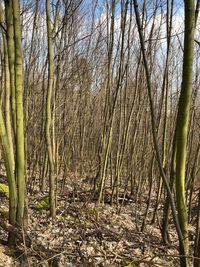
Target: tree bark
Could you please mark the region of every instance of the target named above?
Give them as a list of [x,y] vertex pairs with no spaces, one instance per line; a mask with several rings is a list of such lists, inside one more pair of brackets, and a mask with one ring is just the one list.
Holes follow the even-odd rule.
[[51,134],[52,119],[51,108],[52,93],[53,87],[53,59],[52,38],[52,31],[51,27],[50,10],[50,1],[46,0],[46,19],[47,27],[48,47],[48,64],[49,62],[48,71],[48,90],[47,94],[46,111],[46,143],[48,156],[49,166],[49,180],[50,200],[50,215],[53,219],[54,218],[56,214],[55,195],[55,176],[54,171],[53,152]]
[[[176,192],[177,204],[178,216],[181,229],[184,241],[185,251],[187,255],[189,252],[188,227],[187,208],[186,204],[185,191],[185,173],[186,161],[187,149],[186,147],[187,143],[188,125],[190,110],[191,97],[192,93],[192,77],[193,55],[194,39],[195,19],[195,15],[194,0],[185,0],[185,29],[184,44],[183,67],[182,85],[181,92],[178,107],[177,124],[176,141],[177,145],[176,162]],[[189,266],[189,263],[184,263],[181,259],[181,267]],[[184,254],[182,249],[180,246],[180,253]]]

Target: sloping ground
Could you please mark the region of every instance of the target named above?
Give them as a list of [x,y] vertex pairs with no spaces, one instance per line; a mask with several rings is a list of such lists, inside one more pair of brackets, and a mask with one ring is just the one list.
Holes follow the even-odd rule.
[[40,258],[31,255],[31,250],[29,260],[30,266],[47,266],[47,262],[52,263],[48,266],[57,266],[90,267],[97,266],[102,267],[106,266],[117,267],[136,267],[152,266],[150,267],[165,266],[179,266],[178,253],[178,242],[176,234],[173,229],[169,229],[173,243],[169,246],[163,246],[158,224],[152,225],[148,222],[143,233],[139,231],[142,221],[144,210],[138,212],[134,202],[123,207],[120,215],[116,214],[116,206],[105,205],[100,208],[100,218],[98,222],[96,219],[96,211],[94,203],[70,203],[67,201],[60,202],[57,218],[53,221],[48,218],[48,211],[38,211],[30,210],[30,225],[29,232],[33,243],[42,245]]
[[[176,267],[180,266],[178,255],[178,239],[171,220],[169,231],[172,243],[168,246],[163,244],[159,228],[159,223],[157,222],[152,225],[151,223],[154,206],[150,206],[145,228],[143,232],[140,231],[144,217],[147,201],[144,196],[138,203],[133,199],[128,199],[121,208],[121,214],[117,213],[116,205],[112,206],[108,204],[100,206],[99,213],[99,220],[96,219],[97,211],[95,205],[95,201],[86,194],[77,192],[77,190],[75,195],[69,186],[66,192],[58,197],[58,207],[56,219],[53,222],[49,216],[48,205],[43,209],[35,209],[36,205],[47,199],[37,191],[31,196],[29,196],[29,224],[28,235],[32,242],[32,246],[26,248],[26,261],[24,258],[24,246],[19,246],[19,253],[13,254],[13,258],[9,257],[9,249],[0,245],[0,267],[13,267],[17,266],[30,267],[89,267],[146,267],[170,266]],[[0,235],[2,239],[6,239],[4,230],[0,228]],[[2,203],[8,206],[7,197],[1,197]],[[195,236],[194,227],[190,227],[190,235]],[[20,264],[17,265],[14,261],[17,257]]]
[[[140,232],[141,225],[144,212],[143,208],[138,213],[135,203],[128,204],[122,208],[120,215],[116,213],[116,207],[108,205],[100,206],[100,217],[98,221],[96,219],[96,209],[94,203],[85,203],[79,202],[75,203],[71,203],[66,200],[59,203],[58,214],[53,222],[49,217],[49,212],[45,210],[38,210],[29,209],[29,226],[28,235],[32,242],[32,247],[26,248],[27,258],[28,262],[24,260],[24,246],[19,246],[20,252],[17,254],[11,253],[8,248],[0,245],[0,267],[14,267],[19,266],[40,267],[93,267],[97,266],[102,267],[156,267],[161,266],[176,267],[180,266],[178,256],[178,241],[174,229],[170,227],[170,232],[172,243],[168,246],[163,245],[158,224],[151,225],[148,220],[144,232]],[[17,256],[19,265],[14,262]],[[190,232],[194,232],[193,228]]]

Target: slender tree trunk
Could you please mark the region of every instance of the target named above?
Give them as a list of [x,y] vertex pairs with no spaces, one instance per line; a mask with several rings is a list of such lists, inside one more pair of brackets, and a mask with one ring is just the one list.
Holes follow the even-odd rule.
[[[5,124],[4,122],[2,110],[0,107],[0,139],[3,151],[8,182],[10,195],[9,198],[9,223],[13,225],[15,225],[16,221],[17,201],[17,194],[15,178],[14,173],[14,165],[15,167],[14,158],[12,138],[11,120],[10,115],[10,74],[9,70],[8,59],[7,44],[5,35],[3,33],[4,49],[4,57],[5,85],[6,96],[5,111],[6,120]],[[15,244],[15,238],[14,236],[11,232],[8,237],[8,241],[9,245],[14,246]],[[0,3],[0,18],[2,18],[2,7]]]
[[[11,156],[12,163],[13,169],[13,174],[14,172],[14,163],[15,165],[14,158],[13,144],[12,137],[12,130],[10,108],[11,86],[10,88],[10,72],[9,68],[8,49],[6,35],[3,31],[3,38],[4,56],[4,73],[5,79],[4,77],[5,91],[5,125],[9,143]],[[2,7],[0,4],[0,23],[2,23]]]
[[18,191],[18,199],[17,222],[21,226],[23,222],[24,213],[25,199],[25,170],[24,147],[24,130],[23,107],[23,84],[22,61],[22,51],[21,32],[20,15],[19,8],[19,4],[18,0],[13,0],[13,14],[14,36],[15,60],[15,81],[16,95],[15,93],[16,101],[16,172]]
[[14,38],[13,18],[13,13],[12,0],[7,0],[9,1],[4,0],[5,4],[5,15],[7,31],[6,33],[8,52],[8,58],[10,75],[10,79],[11,95],[11,100],[12,116],[12,120],[14,128],[14,132],[15,134],[16,126],[16,109],[15,86],[15,68],[14,64],[15,60]]
[[56,214],[55,195],[55,176],[54,171],[53,152],[51,134],[52,124],[51,103],[52,98],[53,82],[53,58],[52,37],[51,21],[50,14],[50,0],[46,0],[46,20],[47,26],[48,46],[48,64],[49,62],[48,71],[48,90],[47,94],[46,111],[46,143],[48,156],[49,166],[49,180],[50,200],[50,215],[53,219],[54,218]]
[[[188,124],[189,118],[190,108],[192,89],[192,77],[193,55],[194,39],[195,19],[195,15],[194,0],[185,0],[185,28],[184,47],[183,68],[183,72],[182,85],[178,108],[176,142],[177,142],[176,165],[176,190],[177,204],[178,216],[181,229],[184,240],[185,251],[187,255],[189,252],[188,227],[187,210],[185,195],[185,176],[186,156],[187,152],[186,148],[187,142]],[[181,266],[189,266],[189,262],[185,265],[181,259]],[[182,248],[180,248],[180,253],[183,254]]]
[[[5,126],[2,113],[2,111],[0,108],[0,139],[3,150],[4,157],[5,161],[6,170],[10,194],[9,195],[9,220],[10,224],[15,225],[16,221],[17,200],[17,195],[16,184],[14,174],[14,167],[12,157],[13,157],[12,153],[10,149],[9,141],[7,135]],[[9,245],[13,246],[14,244],[13,245],[14,240],[12,234],[10,234],[9,237]]]
[[[139,33],[141,47],[142,51],[145,70],[146,74],[147,86],[149,101],[150,105],[151,117],[152,129],[153,141],[160,173],[167,191],[169,198],[172,210],[173,217],[175,225],[179,240],[179,245],[181,252],[182,255],[186,255],[187,251],[187,248],[185,248],[185,243],[183,237],[182,229],[181,229],[179,221],[177,217],[175,204],[169,184],[165,173],[163,169],[162,162],[160,155],[157,138],[156,131],[155,116],[154,111],[154,107],[152,95],[152,87],[151,83],[150,76],[147,59],[145,49],[143,34],[142,34],[140,18],[138,9],[138,5],[137,0],[133,0],[136,17],[137,24]],[[183,258],[185,257],[181,258],[181,267],[187,266],[186,263],[187,262],[185,258]]]

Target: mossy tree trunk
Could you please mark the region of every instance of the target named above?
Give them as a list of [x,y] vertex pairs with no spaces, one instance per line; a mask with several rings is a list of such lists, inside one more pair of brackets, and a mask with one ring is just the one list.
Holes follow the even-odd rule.
[[[164,170],[163,168],[162,161],[160,155],[158,143],[156,130],[155,117],[154,104],[152,94],[152,86],[148,64],[145,45],[144,38],[142,30],[138,7],[138,2],[139,1],[135,0],[132,2],[134,3],[134,7],[138,29],[141,47],[143,58],[144,65],[146,76],[147,87],[150,109],[151,117],[152,131],[154,147],[156,153],[158,165],[162,179],[169,197],[169,200],[171,205],[172,213],[176,230],[178,235],[179,241],[180,254],[186,256],[187,254],[187,249],[185,246],[185,241],[183,236],[183,232],[180,223],[180,221],[177,215],[176,210],[175,203],[171,190],[169,183]],[[181,257],[180,261],[181,263],[181,267],[183,267],[187,266],[187,260],[185,257]],[[187,6],[189,1],[190,5],[193,0],[192,0],[188,1],[186,1],[186,8]],[[188,16],[187,11],[189,10],[185,9],[187,10],[186,12],[187,16]],[[186,23],[187,26],[188,21]]]
[[[188,229],[187,209],[185,194],[185,176],[186,156],[187,152],[186,149],[187,141],[188,125],[190,109],[191,98],[192,90],[192,77],[193,55],[194,38],[195,20],[195,9],[193,0],[185,0],[185,30],[184,45],[183,68],[183,72],[182,85],[178,107],[177,123],[176,144],[177,142],[176,165],[176,192],[177,204],[178,216],[181,229],[184,240],[185,250],[188,255],[189,252]],[[181,263],[181,266],[189,266],[189,263]],[[182,248],[180,246],[180,253],[183,254]]]
[[[11,157],[13,169],[13,174],[14,172],[14,156],[12,134],[13,133],[12,128],[11,119],[10,106],[11,88],[10,83],[11,85],[9,64],[8,49],[6,34],[3,30],[2,35],[3,39],[4,59],[4,78],[5,84],[4,82],[5,96],[5,126],[7,134],[10,150]],[[0,23],[3,23],[2,11],[2,7],[0,4]]]
[[13,15],[14,37],[15,61],[15,89],[16,111],[16,173],[18,192],[18,200],[17,219],[17,223],[21,226],[23,223],[24,212],[25,200],[25,170],[24,147],[24,130],[23,107],[23,83],[22,60],[22,51],[21,32],[20,15],[19,8],[19,4],[18,0],[12,0],[13,8]]
[[53,82],[53,58],[52,37],[51,21],[50,14],[50,1],[46,0],[46,19],[47,27],[48,49],[48,89],[47,93],[46,112],[46,144],[48,156],[49,166],[49,179],[50,201],[50,215],[53,219],[54,218],[56,214],[55,195],[55,184],[53,155],[52,138],[51,139],[52,133],[51,135],[52,129],[52,124],[51,103],[52,98]]
[[[10,84],[12,79],[11,78],[9,64],[8,44],[7,41],[6,36],[3,32],[4,52],[4,64],[5,86],[5,121],[4,123],[3,112],[0,108],[0,138],[4,156],[6,169],[9,188],[9,224],[15,225],[16,221],[17,201],[17,194],[16,183],[14,173],[15,166],[14,157],[13,147],[12,134],[12,130],[10,112],[10,100],[11,88]],[[15,239],[14,235],[10,232],[8,239],[9,245],[14,246],[15,244]],[[2,8],[0,4],[0,11],[1,23],[2,21]],[[5,8],[11,9],[11,5],[6,4]],[[6,24],[8,30],[10,26]],[[7,13],[9,10],[4,11]]]
[[[14,173],[14,168],[12,158],[12,151],[11,153],[8,137],[6,131],[2,111],[0,108],[0,139],[3,151],[6,169],[7,176],[9,188],[9,193],[10,191],[9,198],[9,220],[10,224],[15,225],[16,221],[17,199],[17,194],[15,178]],[[9,240],[13,242],[12,234],[9,235]],[[15,244],[11,244],[9,245],[13,245]]]
[[14,36],[13,19],[13,13],[12,0],[5,0],[5,12],[6,28],[7,32],[6,33],[7,44],[8,56],[9,70],[10,74],[10,78],[11,98],[12,118],[12,120],[14,128],[14,132],[15,134],[16,126],[16,110],[15,87],[15,67],[14,63],[15,59],[14,40]]

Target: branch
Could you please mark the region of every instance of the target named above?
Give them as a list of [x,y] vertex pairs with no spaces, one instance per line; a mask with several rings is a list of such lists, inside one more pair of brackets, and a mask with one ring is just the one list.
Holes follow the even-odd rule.
[[7,31],[3,24],[0,22],[0,26],[4,32],[6,35],[7,33]]

